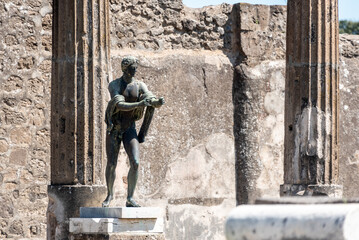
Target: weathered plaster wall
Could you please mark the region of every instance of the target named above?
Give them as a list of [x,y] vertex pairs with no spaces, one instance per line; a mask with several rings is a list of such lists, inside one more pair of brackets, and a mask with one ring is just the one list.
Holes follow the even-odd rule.
[[339,173],[340,181],[344,188],[344,196],[347,197],[359,198],[359,137],[358,129],[357,127],[359,120],[358,111],[359,113],[359,72],[358,68],[359,64],[359,36],[349,35],[340,35],[340,50],[341,54],[340,63],[340,82],[339,87],[340,91],[339,132],[339,157]]
[[[234,141],[232,134],[233,119],[232,90],[233,69],[228,57],[221,52],[201,51],[168,51],[160,53],[149,53],[124,49],[113,55],[113,65],[114,73],[120,72],[120,62],[123,56],[132,54],[139,57],[140,61],[137,78],[144,81],[157,96],[163,96],[166,100],[166,105],[156,111],[146,142],[141,145],[140,173],[138,187],[135,193],[141,205],[148,206],[159,206],[167,209],[166,234],[167,239],[223,239],[223,226],[226,214],[235,206]],[[127,183],[128,160],[122,148],[117,171],[116,191],[117,205],[124,205],[126,195]]]
[[0,203],[0,238],[45,238],[46,232],[47,187],[49,176],[50,139],[49,134],[49,118],[51,55],[51,6],[49,1],[32,0],[28,1],[12,0],[0,1]]

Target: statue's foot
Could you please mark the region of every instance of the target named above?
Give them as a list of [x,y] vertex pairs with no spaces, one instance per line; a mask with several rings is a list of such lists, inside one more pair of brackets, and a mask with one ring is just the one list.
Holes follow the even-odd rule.
[[126,207],[140,207],[140,205],[136,203],[133,199],[127,199],[126,203]]
[[107,208],[105,207],[109,207],[110,203],[113,198],[113,196],[112,195],[108,195],[107,197],[102,204],[102,207]]

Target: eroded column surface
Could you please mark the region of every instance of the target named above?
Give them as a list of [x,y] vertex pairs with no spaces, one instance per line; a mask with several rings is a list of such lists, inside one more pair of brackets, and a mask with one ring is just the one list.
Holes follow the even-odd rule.
[[101,184],[103,176],[102,169],[102,161],[104,153],[104,122],[105,102],[104,95],[108,86],[110,61],[109,50],[109,23],[108,19],[109,11],[108,1],[92,0],[74,1],[70,0],[54,1],[53,34],[53,61],[52,84],[52,109],[51,142],[52,146],[51,165],[51,184]]
[[338,183],[338,94],[338,63],[339,59],[338,40],[338,0],[312,0],[308,1],[296,0],[288,0],[287,40],[287,65],[285,111],[285,142],[284,183],[281,187],[281,195],[295,195],[299,194],[312,195],[326,195],[340,197],[342,190]]
[[109,4],[107,0],[53,0],[53,47],[51,121],[51,186],[49,186],[49,195],[50,201],[48,215],[48,237],[52,239],[60,239],[65,238],[68,232],[67,218],[76,217],[78,213],[77,209],[81,206],[99,206],[105,197],[106,189],[104,185],[103,164],[105,133],[104,119],[105,107],[105,96],[110,76],[109,29]]
[[233,49],[238,53],[234,69],[232,94],[234,111],[233,118],[234,122],[233,131],[235,140],[236,160],[235,164],[236,184],[236,194],[237,204],[252,204],[256,199],[264,196],[279,197],[279,187],[283,180],[283,169],[284,113],[285,51],[285,30],[286,6],[251,5],[244,3],[234,4],[232,13]]

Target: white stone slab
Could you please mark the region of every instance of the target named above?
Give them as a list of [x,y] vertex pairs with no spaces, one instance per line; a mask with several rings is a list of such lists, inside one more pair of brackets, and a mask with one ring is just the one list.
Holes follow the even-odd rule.
[[289,205],[247,205],[239,206],[230,213],[226,223],[226,236],[228,240],[241,239],[253,240],[270,239],[291,239],[342,240],[359,240],[359,204],[325,204],[307,205],[291,204]]
[[150,233],[163,233],[164,225],[163,218],[141,219],[130,219],[108,218],[71,218],[70,220],[69,229],[71,233],[80,234],[95,234],[118,233],[124,232],[139,233],[147,232]]
[[146,218],[144,219],[164,217],[163,209],[162,208],[150,207],[141,207],[137,208],[133,207],[123,207],[105,208],[97,207],[99,208],[93,207],[81,207],[80,210],[80,218],[120,218],[135,219],[139,219]]

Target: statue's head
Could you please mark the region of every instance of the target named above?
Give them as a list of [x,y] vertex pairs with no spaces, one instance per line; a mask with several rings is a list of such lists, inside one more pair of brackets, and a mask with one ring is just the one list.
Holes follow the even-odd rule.
[[126,74],[133,76],[135,75],[138,65],[139,62],[138,59],[132,56],[128,56],[122,59],[121,65],[122,71]]

